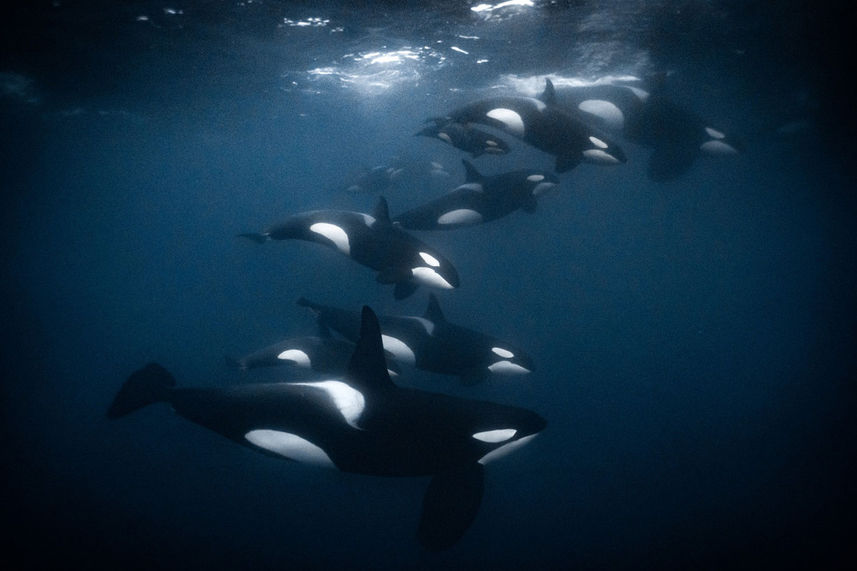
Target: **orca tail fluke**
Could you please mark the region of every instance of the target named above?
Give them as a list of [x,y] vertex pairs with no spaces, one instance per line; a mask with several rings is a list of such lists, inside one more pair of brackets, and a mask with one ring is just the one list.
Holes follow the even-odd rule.
[[269,239],[268,235],[259,233],[243,233],[236,236],[246,238],[251,240],[259,244],[263,244]]
[[174,377],[163,367],[156,363],[149,363],[144,367],[131,374],[122,386],[114,399],[107,412],[107,417],[111,419],[119,418],[151,404],[169,399],[171,389],[176,383]]
[[226,366],[231,369],[238,370],[247,370],[247,366],[241,361],[243,360],[227,355],[224,357]]

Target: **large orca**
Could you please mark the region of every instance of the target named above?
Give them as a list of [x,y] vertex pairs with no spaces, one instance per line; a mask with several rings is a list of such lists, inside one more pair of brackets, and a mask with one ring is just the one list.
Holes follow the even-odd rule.
[[[463,385],[472,385],[482,382],[492,374],[525,374],[534,370],[533,360],[526,352],[494,337],[447,321],[435,296],[430,294],[426,310],[423,316],[388,315],[380,317],[383,346],[399,362],[414,366],[419,369],[441,374],[458,376]],[[297,303],[312,310],[321,326],[328,327],[350,341],[359,337],[361,317],[359,312],[320,304],[301,297]]]
[[175,378],[163,367],[152,362],[128,377],[107,411],[108,418],[117,419],[153,403],[167,402],[179,415],[247,447],[273,456],[335,468],[345,472],[383,476],[431,476],[417,533],[422,544],[431,551],[449,548],[462,536],[476,516],[483,494],[483,465],[527,443],[547,425],[539,414],[522,408],[397,387],[387,373],[378,320],[370,308],[363,307],[361,333],[344,378],[314,382],[245,384],[224,388],[177,388]]
[[536,208],[537,198],[559,184],[559,179],[553,174],[539,170],[523,169],[492,176],[483,176],[468,160],[462,160],[466,173],[465,183],[452,191],[423,205],[394,217],[392,221],[409,230],[431,230],[450,229],[479,224],[503,217],[518,209],[532,213]]
[[560,173],[570,170],[582,161],[605,165],[613,165],[627,162],[621,148],[596,129],[582,120],[573,112],[563,109],[555,103],[555,91],[551,81],[547,78],[545,90],[540,98],[517,96],[507,96],[493,97],[477,101],[457,109],[447,115],[446,120],[464,124],[478,123],[499,129],[514,136],[535,147],[556,157],[555,170]]
[[492,134],[486,132],[471,125],[449,120],[445,118],[435,118],[425,121],[432,124],[419,131],[416,135],[431,137],[438,139],[470,154],[475,158],[484,154],[501,155],[509,153],[509,146],[504,140]]
[[377,271],[377,282],[385,284],[395,284],[394,294],[396,299],[403,299],[412,294],[419,285],[444,289],[452,289],[460,285],[458,273],[452,264],[443,255],[392,223],[390,219],[386,200],[381,196],[372,215],[358,212],[335,210],[318,210],[296,214],[260,233],[247,233],[238,235],[260,243],[272,240],[296,239],[314,242],[333,248],[361,264]]
[[614,82],[601,82],[590,85],[562,89],[555,97],[559,104],[574,108],[603,128],[622,133],[627,140],[653,149],[649,160],[647,173],[651,180],[664,181],[676,178],[687,171],[699,155],[732,155],[738,153],[742,146],[735,138],[711,126],[695,113],[675,103],[664,94],[663,79],[659,76],[653,81],[653,87],[650,91],[632,83]]

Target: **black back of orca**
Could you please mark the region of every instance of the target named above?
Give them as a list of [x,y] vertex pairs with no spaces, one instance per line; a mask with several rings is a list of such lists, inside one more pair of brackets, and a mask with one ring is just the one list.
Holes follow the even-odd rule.
[[551,173],[530,169],[517,170],[491,176],[482,176],[470,162],[463,160],[466,172],[466,182],[455,190],[395,217],[394,221],[406,229],[421,230],[442,230],[459,228],[497,220],[519,209],[529,212],[534,212],[537,205],[537,198],[557,185],[560,181]]
[[116,419],[155,402],[168,402],[182,416],[249,448],[274,456],[309,462],[360,474],[391,476],[434,476],[426,495],[418,535],[428,549],[444,549],[455,543],[468,528],[476,514],[483,493],[482,465],[526,443],[546,426],[545,420],[535,413],[521,408],[396,387],[388,377],[378,321],[372,310],[365,306],[361,314],[361,332],[344,379],[318,382],[252,384],[223,388],[175,388],[175,380],[162,366],[152,363],[130,375],[107,411],[108,418]]

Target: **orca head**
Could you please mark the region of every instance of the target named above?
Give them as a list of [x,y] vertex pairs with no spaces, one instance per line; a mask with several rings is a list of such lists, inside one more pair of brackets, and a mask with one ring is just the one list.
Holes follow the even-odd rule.
[[537,197],[547,193],[555,188],[560,182],[558,177],[552,173],[541,171],[533,171],[526,176],[526,184],[530,195]]
[[409,270],[413,281],[427,287],[441,289],[455,289],[461,284],[457,271],[451,263],[435,252],[429,252],[423,249],[418,249],[412,258]]
[[521,350],[509,346],[503,343],[494,341],[488,348],[488,352],[486,356],[486,367],[491,373],[507,375],[516,375],[531,373],[535,368],[532,358]]
[[582,150],[583,160],[589,163],[603,165],[614,165],[626,163],[627,159],[622,149],[615,143],[603,136],[596,134],[590,133],[587,138],[586,144]]
[[510,407],[505,414],[496,416],[489,421],[482,422],[476,431],[471,434],[471,438],[478,447],[478,462],[484,465],[503,457],[527,444],[548,425],[546,420],[537,413],[524,409]]
[[738,154],[742,150],[742,145],[722,132],[714,128],[706,126],[703,131],[705,136],[700,144],[700,151],[707,155],[721,156]]

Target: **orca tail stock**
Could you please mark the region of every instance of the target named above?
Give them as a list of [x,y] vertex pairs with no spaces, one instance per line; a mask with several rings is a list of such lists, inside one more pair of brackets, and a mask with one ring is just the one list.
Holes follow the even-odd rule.
[[162,366],[153,362],[131,374],[122,386],[107,411],[107,418],[116,419],[127,415],[139,409],[154,403],[169,400],[170,391],[176,384],[174,377]]

